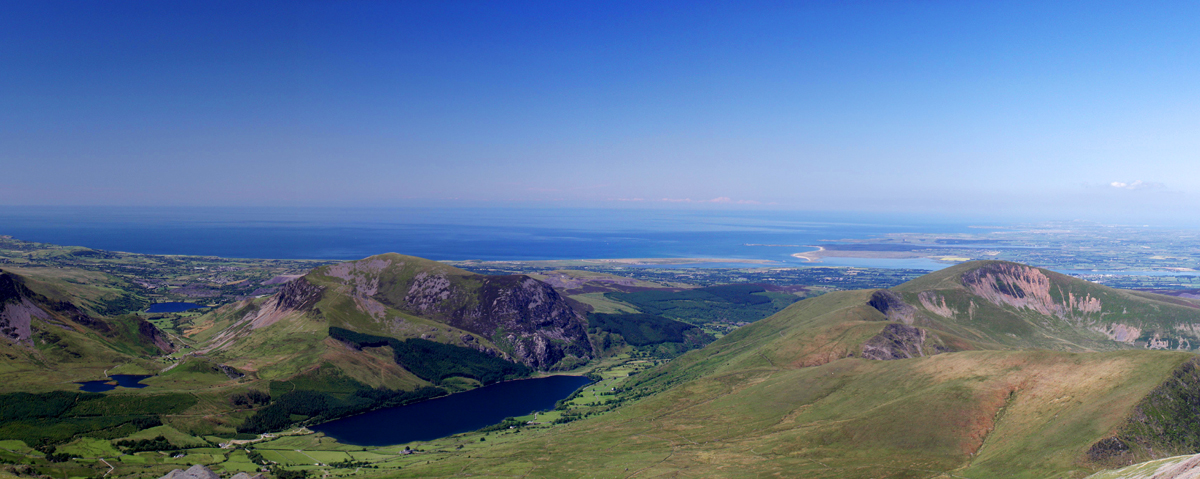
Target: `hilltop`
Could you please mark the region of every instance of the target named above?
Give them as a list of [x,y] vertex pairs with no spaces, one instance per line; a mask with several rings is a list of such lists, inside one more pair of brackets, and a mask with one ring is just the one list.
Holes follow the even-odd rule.
[[383,364],[368,352],[353,349],[330,337],[331,327],[398,340],[421,339],[482,353],[542,371],[591,359],[593,352],[586,331],[586,319],[548,284],[524,275],[486,276],[468,272],[444,264],[410,256],[387,254],[320,267],[290,282],[270,297],[232,303],[194,321],[186,336],[197,343],[198,351],[265,379],[283,379],[325,362],[368,384],[406,389],[429,378],[414,381],[411,374],[394,364]]

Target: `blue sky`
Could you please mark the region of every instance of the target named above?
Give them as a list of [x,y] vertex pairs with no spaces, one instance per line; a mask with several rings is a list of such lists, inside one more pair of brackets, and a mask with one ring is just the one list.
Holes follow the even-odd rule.
[[1182,214],[1200,205],[1200,40],[1194,24],[1200,13],[1197,2],[816,2],[302,2],[0,2],[0,205],[508,206],[896,211],[968,215],[1036,211],[1041,216],[1134,218]]

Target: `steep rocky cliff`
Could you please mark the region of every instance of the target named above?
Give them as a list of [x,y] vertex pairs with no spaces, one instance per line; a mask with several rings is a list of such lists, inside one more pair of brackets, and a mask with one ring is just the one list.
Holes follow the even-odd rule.
[[[1078,297],[1071,291],[1063,292],[1061,287],[1052,284],[1050,278],[1039,269],[1019,264],[998,262],[986,264],[962,275],[962,282],[971,292],[996,305],[1032,310],[1044,315],[1065,319],[1088,314],[1101,312],[1102,305],[1100,300],[1088,294]],[[1057,291],[1059,298],[1053,297]]]
[[591,358],[592,348],[587,336],[585,319],[547,283],[522,275],[490,276],[474,274],[422,259],[397,255],[382,255],[359,261],[330,266],[324,271],[328,277],[337,278],[342,285],[338,290],[351,294],[358,308],[380,318],[387,307],[439,321],[490,340],[514,359],[534,368],[546,369],[569,355],[579,358]]

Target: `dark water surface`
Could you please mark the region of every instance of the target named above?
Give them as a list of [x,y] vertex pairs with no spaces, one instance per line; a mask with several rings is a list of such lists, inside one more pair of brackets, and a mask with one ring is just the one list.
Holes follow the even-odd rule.
[[111,375],[109,380],[105,380],[89,381],[76,383],[81,385],[80,390],[86,392],[103,392],[115,389],[118,386],[126,388],[144,388],[148,386],[140,383],[141,380],[151,377],[150,375],[118,375]]
[[187,302],[165,302],[151,305],[146,311],[148,313],[167,313],[184,312],[192,309],[201,308],[206,308],[206,306]]
[[579,388],[591,382],[584,376],[552,376],[548,377],[504,382],[477,389],[414,404],[379,410],[326,423],[310,428],[347,444],[363,446],[382,446],[429,440],[475,430],[500,422],[508,417],[522,416],[533,412],[553,409],[557,401],[565,398]]

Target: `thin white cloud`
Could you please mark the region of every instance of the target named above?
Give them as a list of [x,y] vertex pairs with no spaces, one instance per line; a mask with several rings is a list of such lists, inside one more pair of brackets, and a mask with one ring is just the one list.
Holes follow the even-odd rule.
[[[663,198],[659,201],[677,203],[729,203],[734,201],[728,197],[717,197],[709,200],[693,200],[689,198]],[[748,203],[743,203],[744,200],[738,202],[746,205]]]
[[755,200],[738,199],[736,200],[729,197],[722,196],[708,199],[695,200],[691,198],[672,198],[664,197],[656,200],[654,199],[647,200],[641,197],[627,198],[608,198],[607,201],[624,202],[642,202],[646,201],[670,203],[709,204],[727,204],[750,205],[776,205],[779,203],[771,202],[763,202]]
[[1141,180],[1137,180],[1132,182],[1125,182],[1115,181],[1110,183],[1109,186],[1113,188],[1131,190],[1154,189],[1165,187],[1162,183],[1152,182],[1146,182]]

